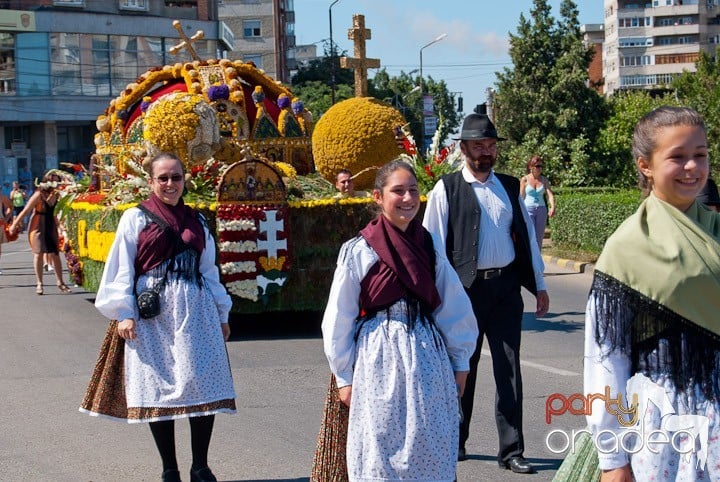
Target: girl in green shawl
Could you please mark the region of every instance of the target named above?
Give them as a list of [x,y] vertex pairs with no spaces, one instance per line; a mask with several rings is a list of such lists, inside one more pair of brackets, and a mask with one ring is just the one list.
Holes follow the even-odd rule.
[[606,394],[606,386],[612,399],[622,394],[622,406],[630,412],[624,419],[599,397],[594,401],[588,421],[598,452],[603,481],[660,480],[720,480],[720,216],[694,200],[708,179],[708,151],[705,125],[698,113],[689,108],[661,107],[649,113],[638,122],[633,136],[633,154],[646,198],[635,213],[625,221],[608,240],[597,263],[586,311],[585,366],[585,394]]

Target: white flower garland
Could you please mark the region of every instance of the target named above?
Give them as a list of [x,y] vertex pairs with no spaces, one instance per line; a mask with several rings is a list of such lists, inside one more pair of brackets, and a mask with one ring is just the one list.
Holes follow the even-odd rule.
[[229,292],[241,298],[249,299],[253,301],[258,301],[258,286],[256,280],[244,280],[240,281],[235,281],[225,284]]
[[217,221],[218,232],[227,231],[255,231],[257,230],[254,219],[227,220],[221,219]]
[[219,248],[221,252],[236,253],[257,252],[257,243],[254,241],[245,241],[241,242],[231,241],[223,241],[219,243]]
[[241,273],[251,273],[256,272],[256,263],[253,261],[246,261],[242,262],[237,262],[221,263],[221,270],[222,274],[227,275]]

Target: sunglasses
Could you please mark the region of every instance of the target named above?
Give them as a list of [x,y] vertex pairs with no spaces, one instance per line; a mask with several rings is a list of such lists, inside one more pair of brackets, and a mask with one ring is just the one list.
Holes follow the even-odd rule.
[[168,181],[169,180],[175,183],[182,181],[185,177],[181,174],[172,174],[171,176],[165,175],[158,176],[154,178],[155,180],[160,182],[161,183],[167,183]]
[[536,165],[532,167],[534,167],[540,169],[544,168],[543,167],[543,165]]

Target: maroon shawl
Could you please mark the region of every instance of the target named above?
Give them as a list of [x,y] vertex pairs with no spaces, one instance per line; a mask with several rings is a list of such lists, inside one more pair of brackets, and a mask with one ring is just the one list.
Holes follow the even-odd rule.
[[434,274],[435,266],[431,264],[431,256],[425,244],[426,231],[418,220],[412,220],[404,233],[389,222],[385,216],[380,215],[366,226],[360,233],[381,259],[370,270],[361,283],[360,307],[367,314],[390,306],[408,293],[420,301],[422,306],[432,313],[442,303],[436,287]]
[[136,276],[144,273],[157,266],[174,255],[178,235],[184,243],[201,253],[205,247],[205,237],[203,227],[195,211],[191,208],[185,205],[181,198],[175,207],[163,202],[152,192],[150,198],[140,204],[169,224],[169,229],[164,229],[154,222],[149,222],[139,235],[137,256],[135,262]]

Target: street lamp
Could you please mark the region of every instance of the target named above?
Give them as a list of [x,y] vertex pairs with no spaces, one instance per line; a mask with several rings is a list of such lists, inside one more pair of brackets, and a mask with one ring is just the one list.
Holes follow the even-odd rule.
[[423,93],[423,50],[428,47],[442,40],[447,37],[447,33],[443,33],[437,37],[432,41],[420,48],[420,65],[419,65],[420,83],[421,93]]
[[332,7],[341,0],[334,0],[329,7],[329,31],[331,64],[331,93],[332,105],[334,105],[336,98],[335,94],[336,90],[335,65],[335,57],[334,52],[335,52],[333,40],[332,13]]
[[430,42],[420,48],[419,56],[420,60],[419,70],[420,78],[420,88],[422,108],[421,124],[421,128],[420,151],[424,150],[425,142],[425,116],[424,99],[423,76],[423,50],[428,47],[442,40],[447,37],[447,33],[443,33]]

